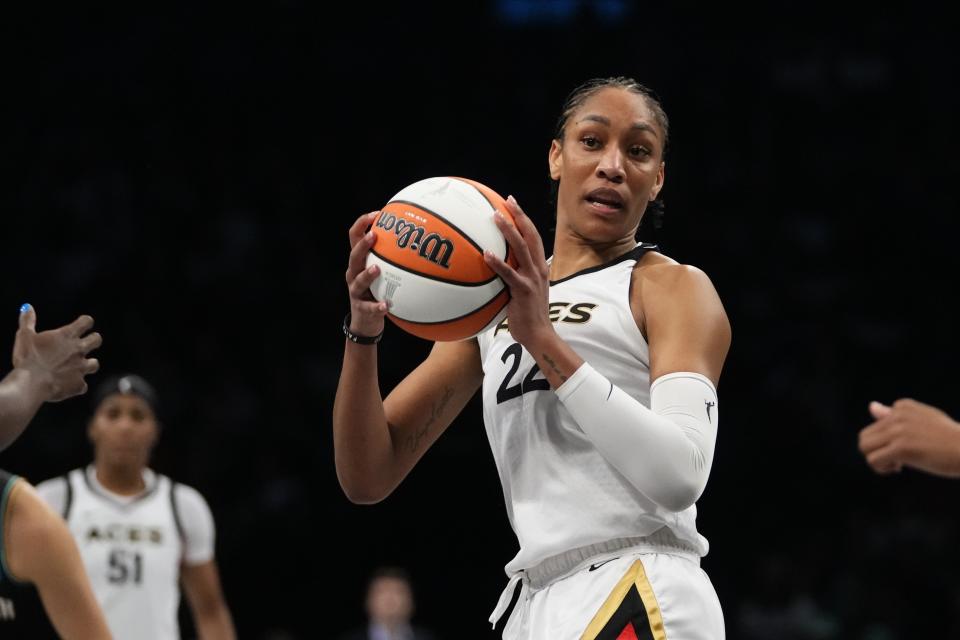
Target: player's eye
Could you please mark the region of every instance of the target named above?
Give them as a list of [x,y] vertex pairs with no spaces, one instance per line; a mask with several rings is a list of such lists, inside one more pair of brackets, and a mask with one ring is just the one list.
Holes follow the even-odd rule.
[[596,137],[591,135],[586,135],[581,138],[581,145],[582,144],[589,149],[594,149],[599,148],[601,144],[600,140]]

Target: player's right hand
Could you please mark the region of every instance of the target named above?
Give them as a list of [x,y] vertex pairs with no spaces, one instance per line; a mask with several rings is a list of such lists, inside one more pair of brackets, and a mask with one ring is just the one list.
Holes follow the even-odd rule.
[[351,249],[346,276],[346,280],[350,297],[351,313],[350,331],[360,335],[373,336],[383,332],[384,320],[388,307],[387,303],[375,300],[370,290],[370,285],[381,273],[376,265],[366,268],[367,257],[375,241],[375,235],[369,230],[379,211],[375,211],[360,216],[350,228],[349,235]]
[[16,334],[12,359],[14,368],[28,372],[32,381],[37,385],[46,401],[55,402],[87,392],[85,376],[96,372],[99,368],[98,359],[88,357],[89,352],[102,345],[102,338],[98,332],[88,333],[94,325],[94,319],[88,315],[81,315],[71,323],[62,327],[36,333],[36,312],[32,306],[24,305],[21,310],[18,330]]

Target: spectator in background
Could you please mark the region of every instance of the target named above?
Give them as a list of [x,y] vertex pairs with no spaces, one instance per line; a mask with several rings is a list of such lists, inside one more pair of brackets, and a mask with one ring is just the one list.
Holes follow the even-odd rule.
[[342,636],[340,640],[434,640],[433,634],[424,629],[412,626],[411,621],[415,608],[415,603],[411,580],[406,571],[395,567],[383,567],[376,570],[372,575],[367,588],[365,605],[368,618],[368,625]]

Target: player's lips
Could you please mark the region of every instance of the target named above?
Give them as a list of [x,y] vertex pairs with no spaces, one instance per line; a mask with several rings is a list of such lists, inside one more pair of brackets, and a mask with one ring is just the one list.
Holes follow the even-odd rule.
[[599,188],[590,192],[585,196],[585,200],[596,208],[605,211],[617,211],[623,209],[625,205],[625,201],[619,192],[609,188]]

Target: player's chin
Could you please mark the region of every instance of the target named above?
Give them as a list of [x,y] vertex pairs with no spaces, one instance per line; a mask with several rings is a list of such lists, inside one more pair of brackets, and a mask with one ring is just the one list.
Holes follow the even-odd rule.
[[590,240],[599,244],[610,244],[620,242],[627,238],[633,239],[635,229],[622,221],[618,221],[606,219],[589,220],[582,228],[581,235]]
[[110,458],[112,464],[116,466],[130,468],[147,466],[148,456],[144,455],[143,451],[138,449],[137,450],[124,448],[115,450],[111,453]]

